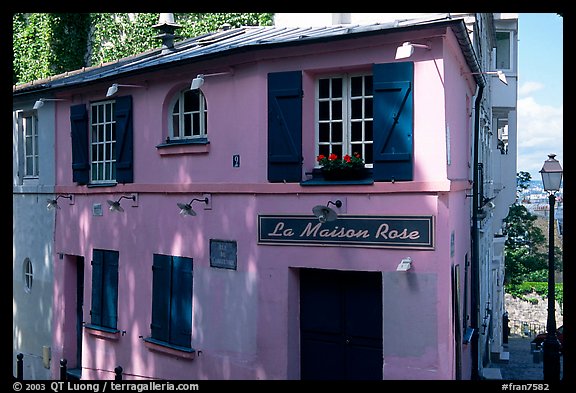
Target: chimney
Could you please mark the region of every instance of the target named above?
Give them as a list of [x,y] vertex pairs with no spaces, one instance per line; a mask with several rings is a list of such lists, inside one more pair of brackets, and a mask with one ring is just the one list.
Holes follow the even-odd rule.
[[152,27],[159,30],[161,33],[153,38],[160,38],[162,41],[162,54],[174,52],[174,38],[181,38],[173,34],[176,28],[181,28],[181,25],[175,23],[173,13],[160,13],[158,24],[157,24]]

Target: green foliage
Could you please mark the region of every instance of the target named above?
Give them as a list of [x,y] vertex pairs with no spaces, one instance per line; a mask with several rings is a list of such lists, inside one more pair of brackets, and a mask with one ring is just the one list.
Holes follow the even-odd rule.
[[[24,83],[88,66],[112,61],[161,47],[161,41],[155,37],[161,32],[151,26],[158,23],[159,13],[85,13],[77,14],[55,13],[14,13],[13,18],[13,84]],[[206,14],[175,14],[175,22],[183,27],[175,31],[177,41],[216,31],[225,23],[229,24],[233,27],[261,25],[265,26],[272,25],[273,13],[208,13]]]
[[[548,296],[548,282],[531,282],[527,281],[518,284],[506,286],[506,292],[512,295],[513,297],[522,299],[527,301],[531,301],[531,299],[528,295],[535,293],[545,298],[549,297]],[[555,300],[559,303],[562,308],[563,304],[563,283],[556,283],[554,287],[554,296]]]

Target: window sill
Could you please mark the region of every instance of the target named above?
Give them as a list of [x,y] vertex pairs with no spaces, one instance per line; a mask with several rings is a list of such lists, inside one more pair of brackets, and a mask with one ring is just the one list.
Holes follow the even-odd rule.
[[144,339],[144,344],[149,350],[166,354],[181,358],[190,360],[194,359],[196,355],[196,351],[194,349],[171,345],[167,343],[148,337]]
[[92,335],[98,337],[115,340],[119,339],[120,335],[120,331],[116,329],[113,329],[95,325],[89,324],[85,324],[84,327],[87,332]]
[[161,156],[175,155],[190,154],[204,154],[209,152],[210,148],[210,142],[205,138],[197,138],[199,139],[173,141],[162,143],[156,146],[158,151]]
[[313,178],[300,182],[300,186],[329,186],[352,185],[371,185],[375,183],[371,176],[371,169],[367,170],[365,178],[358,179],[342,180],[326,180],[323,176],[321,170],[315,168],[311,174]]

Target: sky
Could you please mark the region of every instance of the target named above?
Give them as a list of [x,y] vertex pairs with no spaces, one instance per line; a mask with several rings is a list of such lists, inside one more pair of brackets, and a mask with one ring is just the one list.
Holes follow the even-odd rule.
[[518,13],[518,84],[517,119],[518,123],[517,172],[523,171],[530,173],[533,180],[540,180],[541,176],[539,172],[550,153],[556,154],[556,158],[564,168],[563,155],[563,18],[555,13]]

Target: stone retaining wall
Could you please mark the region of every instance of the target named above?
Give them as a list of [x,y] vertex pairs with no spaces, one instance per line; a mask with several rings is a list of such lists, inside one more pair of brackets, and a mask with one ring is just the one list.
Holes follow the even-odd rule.
[[[534,293],[525,296],[534,299],[538,302],[533,303],[522,299],[516,298],[509,294],[505,294],[505,309],[508,313],[510,332],[512,334],[527,336],[531,336],[546,331],[547,311],[548,299]],[[557,301],[555,306],[556,324],[559,328],[563,323],[563,317],[560,305]]]

